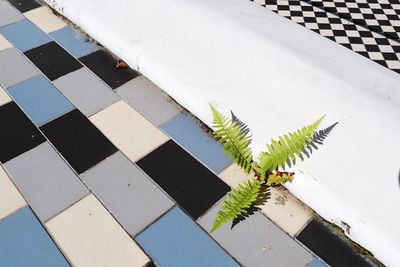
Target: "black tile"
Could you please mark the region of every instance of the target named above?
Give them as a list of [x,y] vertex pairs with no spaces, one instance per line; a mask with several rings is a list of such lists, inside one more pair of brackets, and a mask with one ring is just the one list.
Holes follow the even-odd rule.
[[70,164],[76,171],[79,174],[87,170],[117,151],[116,147],[80,112],[76,109],[48,123],[40,128],[46,136],[54,145],[60,153]]
[[130,68],[116,68],[117,60],[111,55],[105,51],[99,50],[95,52],[79,59],[84,64],[113,89],[115,89],[129,81],[134,78],[138,76],[137,72]]
[[37,146],[45,141],[45,139],[41,133],[17,105],[14,101],[10,103],[0,106],[0,121],[1,125],[0,136],[0,162],[4,163],[25,152]]
[[51,42],[25,52],[24,54],[47,76],[50,80],[54,80],[69,73],[78,69],[82,67],[81,63],[71,56],[71,55],[55,42]]
[[313,220],[307,226],[299,235],[297,238],[300,241],[332,267],[338,266],[343,267],[364,267],[374,266],[369,263],[352,248],[347,242],[343,240],[336,234],[331,231],[330,228],[321,221]]
[[8,0],[12,5],[16,7],[19,11],[23,13],[36,8],[41,7],[41,4],[33,0]]
[[231,188],[189,154],[180,147],[171,140],[166,143],[136,163],[158,184],[184,209],[195,219],[199,217],[227,193]]

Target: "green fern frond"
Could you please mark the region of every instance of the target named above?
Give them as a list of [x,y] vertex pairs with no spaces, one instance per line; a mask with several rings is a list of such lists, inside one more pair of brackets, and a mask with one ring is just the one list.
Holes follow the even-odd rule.
[[287,182],[291,182],[294,178],[294,174],[292,173],[289,174],[283,173],[274,172],[268,176],[267,183],[266,183],[268,186],[275,185],[283,184]]
[[228,194],[229,200],[225,200],[222,204],[221,210],[219,211],[211,229],[210,232],[213,232],[221,226],[226,223],[233,220],[238,217],[242,214],[256,201],[259,191],[261,187],[264,182],[263,180],[258,180],[254,178],[246,181],[231,190]]
[[295,163],[296,157],[303,158],[303,151],[308,145],[312,140],[314,134],[318,128],[325,116],[325,115],[313,123],[298,130],[278,138],[279,141],[272,139],[271,144],[267,144],[267,152],[261,152],[258,159],[258,163],[254,167],[256,171],[260,173],[262,178],[264,178],[267,172],[271,170],[274,170],[278,167],[282,167],[284,168],[286,164],[290,165]]
[[217,141],[223,144],[225,153],[229,155],[230,158],[233,158],[235,164],[242,168],[248,175],[252,169],[252,164],[253,160],[252,156],[252,152],[249,146],[251,141],[250,137],[247,132],[243,131],[243,125],[238,124],[230,119],[224,116],[219,112],[217,111],[215,107],[210,104],[211,110],[212,110],[214,129],[215,127],[214,136],[216,137]]

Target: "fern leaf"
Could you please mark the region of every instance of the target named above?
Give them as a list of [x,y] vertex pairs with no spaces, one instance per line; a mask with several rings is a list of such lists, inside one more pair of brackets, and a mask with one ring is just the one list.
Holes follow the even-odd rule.
[[298,130],[283,136],[279,137],[278,141],[272,139],[271,144],[267,144],[268,152],[261,152],[259,156],[257,165],[255,167],[256,171],[260,173],[262,178],[264,178],[267,172],[271,170],[274,170],[279,167],[284,167],[288,165],[294,164],[297,157],[303,158],[303,151],[312,141],[315,133],[325,116],[325,115],[313,123]]
[[219,112],[210,104],[213,116],[213,125],[215,129],[214,134],[218,142],[222,143],[224,148],[225,153],[229,155],[230,158],[233,158],[234,163],[240,167],[248,174],[252,169],[252,164],[253,160],[252,156],[252,152],[249,146],[251,141],[250,137],[245,130],[247,125],[243,123],[235,122],[228,118],[223,115]]
[[267,183],[266,183],[268,186],[275,185],[283,184],[287,182],[291,182],[294,178],[294,173],[278,172],[274,172],[268,176]]
[[229,200],[224,200],[222,204],[221,210],[219,211],[211,229],[210,232],[213,232],[221,226],[226,223],[233,220],[238,217],[245,213],[248,208],[256,201],[259,191],[264,181],[255,179],[250,179],[239,185],[228,193]]

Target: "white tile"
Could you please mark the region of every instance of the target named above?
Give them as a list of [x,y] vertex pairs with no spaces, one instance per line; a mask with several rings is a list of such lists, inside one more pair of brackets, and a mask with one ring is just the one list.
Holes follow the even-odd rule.
[[[301,202],[286,190],[283,186],[270,188],[271,197],[261,208],[261,212],[281,227],[285,231],[292,236],[296,235],[306,224],[310,220],[313,215],[313,211],[307,206]],[[221,179],[225,181],[229,185],[233,187],[251,177],[252,175],[246,176],[241,169],[234,165],[231,165],[220,174]]]
[[3,87],[0,86],[0,106],[7,103],[11,101],[11,99],[7,94],[5,90],[4,91]]
[[64,254],[73,266],[91,266],[95,267],[108,266],[143,266],[150,261],[139,247],[128,235],[94,196],[91,194],[86,197],[74,205],[52,219],[48,221],[45,225]]
[[25,201],[18,191],[8,176],[5,172],[1,166],[0,169],[0,220],[5,217],[22,207],[27,203]]
[[0,34],[0,51],[3,50],[13,47],[13,46],[4,36]]
[[396,69],[400,69],[400,61],[386,61],[387,64],[389,68]]
[[55,31],[64,27],[68,24],[56,15],[54,14],[50,8],[46,6],[42,6],[42,7],[31,10],[25,13],[24,14],[26,18],[27,18],[31,21],[42,30],[47,33],[49,33]]
[[112,143],[126,155],[130,160],[135,161],[146,155],[159,146],[167,141],[168,137],[125,102],[126,101],[121,100],[92,116],[90,119]]

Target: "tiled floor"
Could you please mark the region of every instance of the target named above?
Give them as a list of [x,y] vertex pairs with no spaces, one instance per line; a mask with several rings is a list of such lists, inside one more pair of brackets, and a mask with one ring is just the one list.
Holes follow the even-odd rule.
[[251,0],[321,35],[348,48],[361,55],[381,65],[400,74],[400,41],[398,37],[398,33],[400,24],[400,5],[398,1],[376,0],[354,0],[348,1],[330,0]]
[[[208,234],[219,204],[233,186],[247,178],[223,153],[221,147],[200,123],[151,82],[130,68],[116,68],[116,60],[113,55],[88,40],[80,32],[52,13],[50,9],[31,0],[0,0],[0,237],[0,266],[239,266],[327,266],[324,260],[333,266],[369,265],[347,245],[320,225],[312,211],[282,188],[271,189],[271,200],[251,217],[233,227],[226,225],[212,235]],[[346,255],[338,262],[337,254]]]

